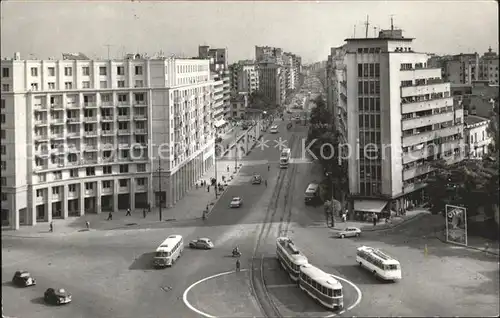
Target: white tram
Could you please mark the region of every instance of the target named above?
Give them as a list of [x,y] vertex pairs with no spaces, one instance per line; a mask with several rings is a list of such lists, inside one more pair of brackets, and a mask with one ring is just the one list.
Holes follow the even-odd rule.
[[324,306],[330,309],[343,309],[343,289],[341,283],[333,276],[310,264],[307,264],[300,267],[300,274],[299,287],[311,297],[315,299]]
[[282,266],[288,273],[290,277],[293,281],[297,282],[299,278],[300,268],[301,265],[308,264],[308,260],[295,246],[291,239],[286,237],[279,237],[276,244],[277,248],[276,253],[277,253],[277,257]]

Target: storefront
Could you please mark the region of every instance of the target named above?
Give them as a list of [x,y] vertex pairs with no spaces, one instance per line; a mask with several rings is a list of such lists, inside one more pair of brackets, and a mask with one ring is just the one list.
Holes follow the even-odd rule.
[[372,221],[373,215],[377,215],[377,218],[380,219],[385,218],[389,214],[389,210],[385,208],[388,206],[388,201],[384,200],[368,200],[370,199],[363,200],[359,199],[355,199],[353,203],[354,203],[353,212],[354,214],[353,219],[359,221]]

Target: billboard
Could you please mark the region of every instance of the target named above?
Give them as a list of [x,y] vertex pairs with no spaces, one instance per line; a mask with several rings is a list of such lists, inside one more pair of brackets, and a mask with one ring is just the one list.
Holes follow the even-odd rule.
[[450,205],[446,205],[445,209],[446,215],[446,221],[445,219],[446,227],[446,241],[455,244],[467,246],[467,219],[466,208]]

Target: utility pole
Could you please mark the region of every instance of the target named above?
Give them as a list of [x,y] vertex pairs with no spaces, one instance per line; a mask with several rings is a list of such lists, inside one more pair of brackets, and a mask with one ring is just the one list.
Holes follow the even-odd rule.
[[110,47],[113,45],[108,44],[104,45],[107,47],[107,58],[109,61],[110,57]]
[[368,31],[370,23],[369,22],[369,15],[367,15],[367,18],[365,24],[365,38],[368,38]]
[[159,221],[162,221],[162,211],[163,195],[161,183],[161,171],[163,170],[161,167],[161,159],[159,156],[158,161],[158,175],[159,193]]
[[235,145],[235,154],[234,152],[235,160],[235,172],[237,171],[237,167],[238,167],[237,163],[238,149],[239,146],[238,143],[236,129],[234,131],[234,137],[236,142]]
[[[218,184],[217,179],[218,181],[217,166],[217,156],[216,149],[217,143],[215,144],[214,153],[214,158],[215,180],[216,180],[215,185],[215,197],[217,200],[218,196]],[[210,184],[209,185],[210,187]]]

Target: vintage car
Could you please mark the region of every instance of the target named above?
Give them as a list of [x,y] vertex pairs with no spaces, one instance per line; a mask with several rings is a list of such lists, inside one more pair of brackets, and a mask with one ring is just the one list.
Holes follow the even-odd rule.
[[341,238],[348,237],[358,237],[361,235],[361,231],[359,228],[353,227],[348,227],[343,230],[342,230],[337,233],[337,237]]
[[243,203],[241,198],[239,197],[233,197],[231,202],[230,203],[230,208],[237,208],[241,207],[242,203]]
[[49,304],[56,305],[66,304],[71,302],[72,300],[72,295],[69,293],[64,289],[57,289],[49,288],[45,291],[44,296],[44,301]]
[[262,182],[262,177],[260,175],[256,174],[255,173],[252,177],[252,184],[261,184]]
[[21,287],[25,287],[29,286],[36,285],[36,281],[31,275],[29,272],[21,270],[22,271],[16,271],[14,276],[12,279],[12,283],[17,286]]
[[210,249],[214,248],[214,245],[212,241],[208,238],[198,238],[200,239],[193,240],[189,243],[189,247],[195,249]]

